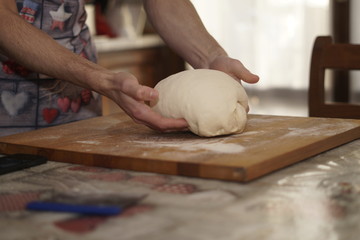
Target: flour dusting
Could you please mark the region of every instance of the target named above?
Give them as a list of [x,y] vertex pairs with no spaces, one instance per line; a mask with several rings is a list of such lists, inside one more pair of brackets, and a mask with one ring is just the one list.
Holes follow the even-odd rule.
[[225,143],[221,141],[217,140],[209,140],[205,141],[188,141],[182,142],[160,141],[153,142],[145,141],[132,141],[132,143],[136,143],[144,145],[148,147],[165,148],[177,149],[179,150],[191,152],[208,151],[220,153],[238,153],[242,152],[245,148],[242,146],[238,144],[232,143]]
[[356,124],[345,122],[343,123],[337,123],[335,127],[334,124],[321,124],[318,126],[303,129],[301,128],[287,128],[290,132],[285,135],[286,136],[330,136],[338,134],[347,130],[349,130],[357,126],[356,125]]
[[102,143],[98,141],[94,141],[88,140],[86,141],[76,141],[76,143],[87,144],[94,145],[98,145]]

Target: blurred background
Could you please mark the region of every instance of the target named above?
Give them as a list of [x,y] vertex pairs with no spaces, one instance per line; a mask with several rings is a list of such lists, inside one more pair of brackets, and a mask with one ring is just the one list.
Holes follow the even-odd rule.
[[[251,113],[258,114],[284,115],[295,116],[307,116],[307,94],[312,46],[316,36],[332,35],[337,42],[360,43],[360,14],[360,1],[354,0],[239,0],[192,0],[207,29],[225,49],[231,57],[239,59],[253,72],[259,75],[261,79],[259,83],[254,85],[244,84],[250,99]],[[141,6],[142,0],[109,0],[106,9],[102,9],[104,18],[112,32],[108,34],[103,32],[99,34],[99,5],[96,10],[93,4],[88,4],[89,14],[88,23],[95,34],[101,64],[110,52],[118,51],[118,54],[124,54],[130,50],[156,48],[163,44],[151,27]],[[349,89],[352,102],[360,102],[360,74],[356,71],[352,71],[349,78]],[[174,71],[181,70],[181,67],[167,64],[166,68]],[[161,78],[173,72],[169,71],[165,73],[155,74],[154,78]],[[113,70],[132,70],[120,65]],[[171,56],[175,65],[180,64],[172,54]],[[108,64],[111,59],[103,63],[108,67],[115,68]],[[329,89],[336,86],[329,81]],[[334,98],[329,90],[329,99]],[[144,80],[152,85],[151,80]],[[331,79],[331,73],[327,78]]]
[[[255,85],[245,85],[250,99],[252,113],[282,115],[307,116],[307,92],[309,81],[310,60],[313,43],[316,36],[325,35],[334,35],[334,26],[339,20],[334,19],[334,14],[341,15],[343,24],[346,24],[346,17],[350,17],[350,42],[360,43],[360,17],[358,13],[360,9],[360,1],[354,0],[350,1],[312,0],[240,0],[236,1],[226,0],[221,1],[215,0],[192,0],[207,28],[224,47],[230,55],[241,60],[244,64],[261,77],[261,81]],[[360,89],[360,79],[358,73],[354,72],[351,82],[352,95],[353,101],[357,100]],[[349,8],[349,16],[344,16],[345,11]],[[345,28],[345,25],[338,28]]]

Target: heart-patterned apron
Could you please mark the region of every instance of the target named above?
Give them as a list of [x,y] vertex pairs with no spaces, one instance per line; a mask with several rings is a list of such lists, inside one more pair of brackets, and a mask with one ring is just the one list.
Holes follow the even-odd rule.
[[[66,82],[48,77],[32,71],[19,64],[6,56],[0,54],[0,136],[3,136],[18,132],[66,123],[101,115],[101,99],[98,95],[87,89],[83,89]],[[86,58],[92,61],[96,61],[96,52],[91,40],[89,29],[85,24],[86,19],[85,6],[85,0],[20,0],[16,2],[21,17],[29,23],[45,32],[60,44],[77,54]]]

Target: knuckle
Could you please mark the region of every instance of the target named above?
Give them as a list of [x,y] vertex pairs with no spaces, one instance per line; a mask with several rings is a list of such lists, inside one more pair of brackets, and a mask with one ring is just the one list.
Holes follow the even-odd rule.
[[145,94],[145,89],[143,87],[139,87],[136,91],[136,97],[139,99],[143,99]]
[[158,130],[162,132],[166,132],[169,131],[169,127],[168,124],[167,124],[164,122],[159,122],[157,125]]
[[236,59],[232,59],[233,63],[236,65],[243,66],[242,62],[240,60]]
[[121,89],[125,90],[125,91],[129,89],[131,85],[131,83],[130,79],[127,78],[125,79],[124,80],[120,82],[120,85]]
[[142,121],[143,120],[145,115],[143,110],[139,108],[136,108],[132,110],[132,114],[135,119],[139,121]]
[[158,131],[163,132],[165,132],[169,129],[164,125],[161,124],[157,125],[157,127]]

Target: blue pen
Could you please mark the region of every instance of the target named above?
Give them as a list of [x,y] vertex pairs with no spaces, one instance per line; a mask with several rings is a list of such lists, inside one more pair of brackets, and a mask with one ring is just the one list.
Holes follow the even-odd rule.
[[75,204],[61,203],[57,202],[41,201],[34,201],[27,204],[26,208],[30,210],[45,211],[62,212],[66,212],[82,214],[101,215],[116,215],[122,212],[124,208],[117,206],[103,206],[91,205]]

